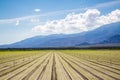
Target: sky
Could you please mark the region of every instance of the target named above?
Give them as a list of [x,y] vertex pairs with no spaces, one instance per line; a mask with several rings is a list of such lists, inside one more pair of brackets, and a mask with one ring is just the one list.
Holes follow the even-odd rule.
[[95,29],[103,25],[112,23],[120,21],[120,8],[119,3],[120,5],[120,0],[73,0],[75,1],[71,0],[0,0],[0,44],[8,44],[16,42],[33,36],[41,35],[60,34],[71,34],[78,33]]

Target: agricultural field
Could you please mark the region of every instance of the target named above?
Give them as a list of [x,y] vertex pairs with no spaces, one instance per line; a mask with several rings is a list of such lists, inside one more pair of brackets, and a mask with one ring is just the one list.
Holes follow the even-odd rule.
[[30,51],[0,51],[0,80],[120,80],[120,50],[32,50]]

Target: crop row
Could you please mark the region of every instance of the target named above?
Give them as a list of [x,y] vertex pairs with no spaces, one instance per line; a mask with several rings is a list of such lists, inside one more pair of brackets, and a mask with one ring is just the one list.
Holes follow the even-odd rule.
[[[20,57],[13,58],[20,64],[17,64],[8,68],[4,69],[0,71],[0,80],[120,80],[120,69],[118,65],[110,66],[109,64],[101,63],[95,61],[91,59],[91,60],[81,58],[77,56],[75,55],[77,54],[70,54],[59,51],[44,51],[44,53],[39,53],[39,52],[35,54],[28,55],[28,54],[23,56],[27,56],[23,58],[25,59],[25,60],[21,62],[21,59],[19,59]],[[10,60],[9,63],[13,61],[11,60]],[[32,57],[31,58],[31,59],[28,58]],[[22,54],[21,56],[23,57]],[[6,63],[8,63],[7,61]]]

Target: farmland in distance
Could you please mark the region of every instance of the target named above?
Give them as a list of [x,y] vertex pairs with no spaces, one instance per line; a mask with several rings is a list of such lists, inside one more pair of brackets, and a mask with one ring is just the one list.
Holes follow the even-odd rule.
[[0,51],[0,80],[120,80],[120,50],[32,50],[30,51]]

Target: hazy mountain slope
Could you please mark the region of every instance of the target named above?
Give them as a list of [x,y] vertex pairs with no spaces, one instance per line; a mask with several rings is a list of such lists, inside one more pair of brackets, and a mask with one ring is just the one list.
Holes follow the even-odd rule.
[[[34,48],[38,47],[36,48],[43,47],[64,47],[83,45],[93,44],[102,43],[100,44],[105,43],[103,44],[108,43],[110,43],[116,41],[120,42],[119,40],[120,40],[119,36],[120,32],[120,22],[116,22],[118,23],[114,23],[102,26],[94,30],[86,32],[75,34],[63,35],[65,34],[57,34],[45,36],[37,36],[23,40],[19,42],[13,43],[14,44],[0,46],[0,47],[9,48],[7,47],[12,48]],[[117,38],[115,37],[118,36]]]
[[[52,41],[48,41],[45,43],[42,44],[45,46],[52,46],[50,45],[55,46],[74,46],[80,44],[84,45],[84,44],[88,43],[86,44],[95,44],[105,40],[112,36],[117,35],[115,34],[120,34],[120,23],[118,22],[119,23],[114,23],[106,25],[103,26],[97,29],[90,31],[82,33],[76,34],[74,34],[74,36],[67,37],[54,39]],[[47,43],[49,44],[46,44]]]
[[118,35],[115,35],[101,42],[102,43],[106,43],[104,44],[109,43],[120,43],[120,34],[116,34]]

